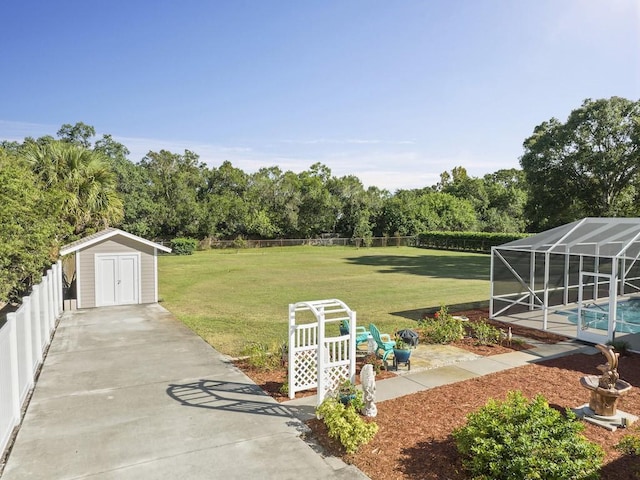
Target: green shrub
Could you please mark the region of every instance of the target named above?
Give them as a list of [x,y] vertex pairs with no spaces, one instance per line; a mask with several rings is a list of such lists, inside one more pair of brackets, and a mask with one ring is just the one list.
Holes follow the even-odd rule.
[[615,448],[622,452],[623,454],[628,455],[632,455],[640,457],[640,426],[638,426],[633,433],[627,434],[622,437],[621,441],[617,444]]
[[500,330],[497,328],[489,324],[484,320],[480,320],[476,322],[469,322],[469,327],[472,337],[476,339],[476,344],[481,345],[493,345],[498,343],[500,339]]
[[366,366],[366,364],[371,364],[373,367],[375,374],[379,374],[383,365],[383,361],[374,353],[370,353],[365,356],[363,362]]
[[449,232],[432,231],[422,233],[418,235],[418,246],[425,248],[434,248],[452,250],[473,251],[490,253],[492,246],[498,246],[511,241],[527,237],[530,234],[504,233],[476,232]]
[[570,410],[566,410],[566,417],[548,405],[543,396],[539,395],[529,403],[520,391],[509,392],[506,400],[502,402],[492,399],[483,407],[467,416],[466,425],[453,431],[453,435],[465,466],[476,479],[490,480],[513,479],[578,479],[582,480],[598,478],[598,471],[605,454],[599,446],[590,442],[581,433],[585,427]]
[[357,389],[356,385],[347,379],[339,384],[330,395],[337,398],[343,403],[353,406],[356,412],[361,411],[364,407],[364,399],[363,392]]
[[459,318],[455,318],[449,314],[446,306],[442,306],[439,311],[435,313],[433,319],[425,318],[418,322],[421,336],[424,343],[433,344],[446,344],[463,338],[464,332],[463,321]]
[[288,377],[279,389],[279,392],[283,395],[284,395],[288,396],[289,392],[289,384]]
[[322,419],[328,430],[328,435],[332,438],[339,440],[347,453],[353,453],[357,451],[360,446],[367,443],[372,440],[378,430],[378,426],[375,422],[369,421],[365,421],[352,404],[346,405],[342,404],[335,396],[328,396],[316,410],[317,416]]
[[194,238],[178,237],[171,240],[170,247],[173,253],[177,255],[192,255],[197,246],[198,242]]
[[241,235],[239,235],[233,240],[232,245],[236,250],[242,249],[246,249],[248,247],[248,243],[246,239]]
[[282,367],[283,352],[284,344],[275,344],[269,345],[258,342],[250,342],[241,350],[241,354],[248,357],[247,359],[250,365],[258,370],[269,371],[275,370]]

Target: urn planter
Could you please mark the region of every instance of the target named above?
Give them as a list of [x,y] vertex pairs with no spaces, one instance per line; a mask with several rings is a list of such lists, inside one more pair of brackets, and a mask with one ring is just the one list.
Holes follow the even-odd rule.
[[394,349],[394,361],[393,359],[394,370],[398,370],[398,365],[403,364],[407,366],[408,370],[410,370],[410,362],[411,350],[407,349]]

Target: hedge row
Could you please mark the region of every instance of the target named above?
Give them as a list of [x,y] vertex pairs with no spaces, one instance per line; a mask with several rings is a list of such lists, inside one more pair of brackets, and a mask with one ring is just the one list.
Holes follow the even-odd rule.
[[503,233],[473,232],[447,232],[434,231],[422,233],[418,235],[418,246],[424,248],[431,248],[451,250],[457,250],[490,253],[491,247],[498,246],[511,241],[527,237],[529,234]]

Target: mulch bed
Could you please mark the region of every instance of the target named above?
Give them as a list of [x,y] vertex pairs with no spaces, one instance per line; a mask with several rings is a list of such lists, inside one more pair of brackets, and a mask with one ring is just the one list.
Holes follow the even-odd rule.
[[[580,376],[600,374],[596,367],[605,361],[601,355],[576,354],[525,366],[423,391],[377,404],[378,414],[374,420],[380,428],[372,442],[361,447],[357,454],[346,455],[338,443],[328,437],[323,422],[311,419],[308,424],[312,431],[311,436],[324,447],[327,453],[340,457],[346,462],[353,464],[374,480],[399,479],[436,479],[465,480],[469,478],[463,469],[451,432],[465,423],[466,415],[481,407],[491,398],[504,399],[508,391],[519,390],[530,399],[541,393],[552,406],[562,410],[578,407],[588,402],[589,392],[580,385]],[[604,480],[640,479],[640,461],[637,457],[623,456],[614,447],[629,430],[622,429],[612,432],[587,423],[584,434],[588,439],[601,445],[607,454],[600,476]],[[640,355],[631,354],[620,358],[619,371],[621,378],[636,387],[620,401],[619,409],[640,416]],[[241,362],[236,364],[269,394],[281,402],[289,398],[278,391],[286,378],[286,371],[256,372]],[[453,344],[481,355],[492,355],[531,347],[525,343],[515,343],[511,345],[479,346],[467,339]],[[566,338],[560,336],[519,327],[512,329],[513,335],[529,338],[548,343],[555,343]],[[489,317],[486,309],[455,313],[465,315],[472,321]],[[376,381],[383,381],[394,372],[383,372]],[[506,329],[506,325],[491,321],[495,326]],[[300,392],[296,395],[310,395],[316,392]]]
[[[588,402],[589,392],[580,386],[579,380],[583,375],[598,374],[596,366],[603,362],[603,356],[576,354],[435,388],[377,404],[378,414],[374,420],[380,428],[372,442],[361,447],[357,454],[346,455],[335,440],[328,438],[324,424],[316,419],[309,422],[314,438],[329,452],[356,466],[372,479],[439,479],[462,480],[470,478],[464,472],[451,432],[465,423],[466,415],[481,407],[491,398],[504,399],[509,390],[521,390],[529,399],[541,393],[551,405],[562,410],[578,407]],[[590,424],[586,424],[584,436],[605,448],[606,456],[601,475],[602,480],[638,479],[640,474],[640,461],[638,457],[623,456],[613,448],[628,431],[623,429],[612,432]],[[631,383],[635,388],[621,400],[619,409],[640,416],[640,354],[620,358],[619,371],[621,378]]]

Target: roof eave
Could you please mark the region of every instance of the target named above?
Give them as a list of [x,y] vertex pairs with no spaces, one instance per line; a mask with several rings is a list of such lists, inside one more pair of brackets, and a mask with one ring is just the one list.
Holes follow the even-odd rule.
[[171,253],[172,249],[159,244],[118,229],[114,229],[104,234],[82,243],[62,247],[59,252],[60,256],[64,256],[88,247],[117,235],[120,235],[135,241],[146,245],[167,253]]

